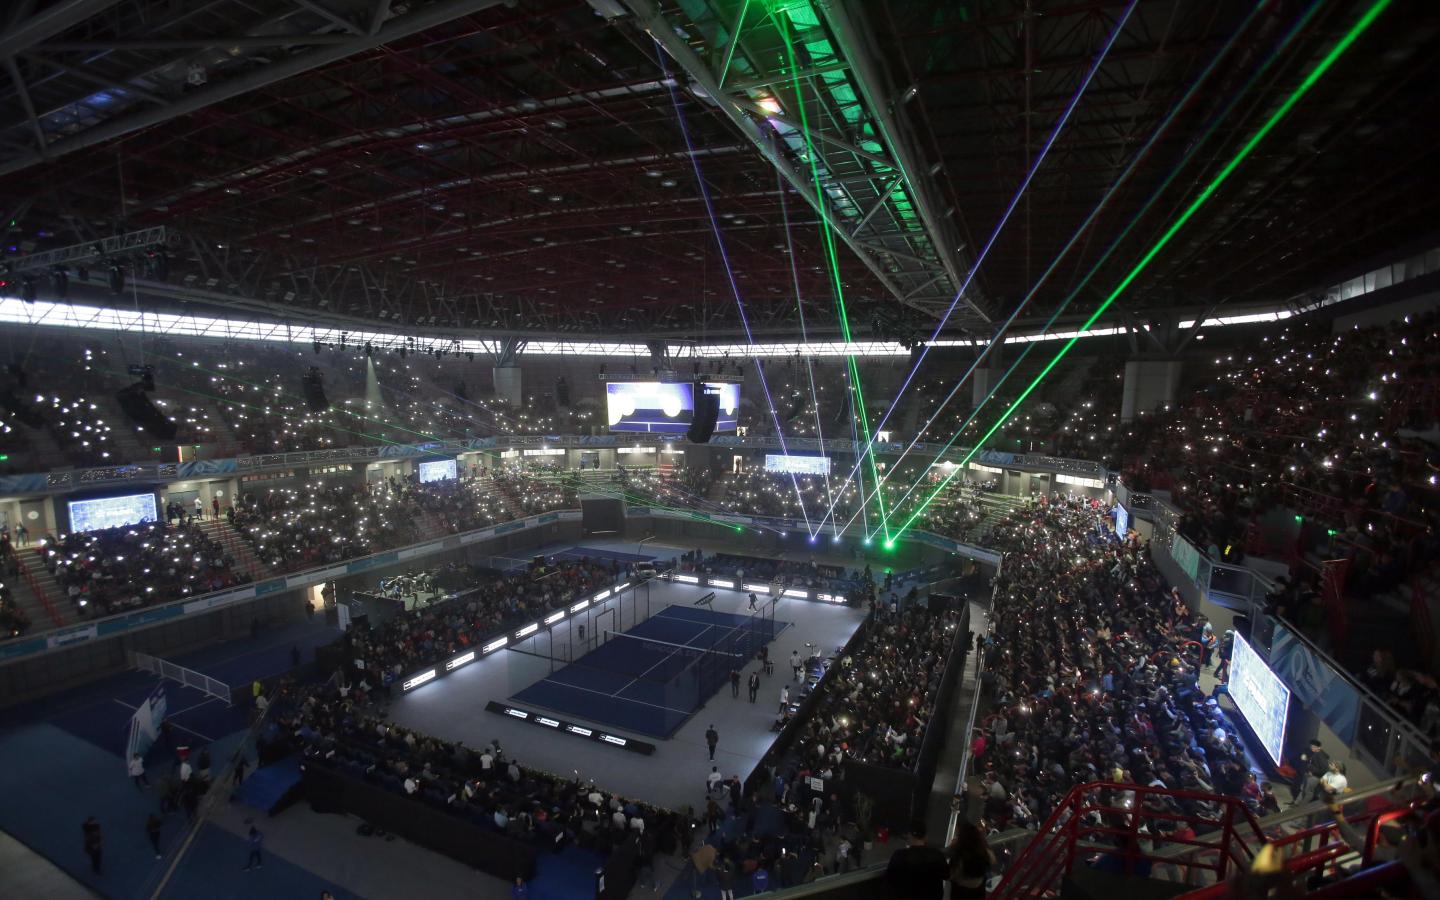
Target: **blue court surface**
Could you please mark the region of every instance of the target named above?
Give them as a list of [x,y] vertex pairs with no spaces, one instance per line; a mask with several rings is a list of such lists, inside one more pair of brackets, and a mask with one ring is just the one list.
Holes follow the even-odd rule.
[[597,635],[600,644],[576,660],[517,693],[513,700],[666,740],[726,681],[732,668],[741,669],[759,648],[790,624],[770,621],[774,634],[753,631],[756,621],[751,616],[671,605],[622,634]]

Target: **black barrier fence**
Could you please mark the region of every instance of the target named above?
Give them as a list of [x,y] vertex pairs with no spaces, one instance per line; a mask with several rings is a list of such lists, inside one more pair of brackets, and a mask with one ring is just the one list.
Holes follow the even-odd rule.
[[509,882],[518,876],[529,880],[534,874],[538,850],[534,845],[515,840],[475,823],[328,768],[312,759],[303,763],[303,778],[308,798],[316,811],[350,813],[376,827]]
[[758,762],[744,782],[744,791],[748,795],[770,780],[770,772],[781,763],[794,745],[801,731],[814,715],[819,704],[830,688],[842,658],[853,654],[856,648],[861,645],[873,624],[874,615],[868,615],[839,652],[836,658],[824,672],[812,691],[801,703],[797,712],[784,727],[779,736]]
[[911,816],[923,818],[932,790],[940,756],[955,713],[955,694],[965,667],[971,644],[969,633],[970,613],[968,603],[961,603],[959,617],[954,626],[955,632],[935,696],[931,720],[927,725],[914,768],[915,780],[912,793]]
[[[883,827],[901,835],[913,819],[924,816],[945,741],[955,713],[955,698],[970,650],[968,605],[962,605],[935,697],[931,721],[927,725],[914,768],[907,769],[871,764],[848,759],[843,763],[840,789],[848,802],[861,792],[871,798],[871,829]],[[838,663],[830,667],[766,755],[762,758],[744,784],[748,793],[768,781],[770,770],[780,765],[831,686],[831,672],[838,667]],[[868,634],[874,618],[867,618],[843,648],[841,655],[851,655]]]

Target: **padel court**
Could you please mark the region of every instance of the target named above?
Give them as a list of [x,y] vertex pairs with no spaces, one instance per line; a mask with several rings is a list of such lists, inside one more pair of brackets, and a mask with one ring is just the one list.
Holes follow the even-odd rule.
[[[579,649],[584,653],[569,662],[551,651],[548,658],[564,665],[514,695],[514,700],[609,726],[667,739],[729,680],[731,670],[742,670],[788,623],[775,621],[773,601],[759,612],[747,614],[724,613],[694,606],[669,605],[624,632],[597,627]],[[528,652],[523,648],[511,647],[512,652]]]

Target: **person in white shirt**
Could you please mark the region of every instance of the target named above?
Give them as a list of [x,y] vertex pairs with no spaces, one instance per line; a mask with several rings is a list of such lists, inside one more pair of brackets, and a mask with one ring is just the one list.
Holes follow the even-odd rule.
[[707,785],[707,793],[715,791],[719,786],[723,780],[723,776],[718,771],[718,767],[712,767],[712,771],[708,774],[706,779]]
[[617,810],[612,814],[612,821],[617,828],[624,829],[627,825],[628,821],[623,809]]
[[412,795],[416,793],[418,789],[418,783],[413,777],[408,777],[403,781],[403,786],[406,793]]
[[1340,801],[1348,787],[1348,780],[1345,774],[1345,767],[1342,761],[1332,760],[1329,766],[1329,770],[1321,778],[1321,789],[1327,801],[1334,803]]
[[494,762],[494,757],[488,749],[480,755],[481,769],[488,772],[492,770]]
[[788,685],[782,688],[780,703],[780,707],[782,712],[784,711],[790,700],[790,690]]
[[192,775],[193,769],[190,763],[186,760],[181,763],[179,770],[179,776],[182,783],[189,781]]
[[638,814],[631,817],[629,823],[630,829],[638,833],[643,835],[645,828],[645,822]]
[[149,785],[148,779],[146,775],[143,759],[138,753],[133,755],[129,763],[128,768],[129,774],[138,790],[142,790]]

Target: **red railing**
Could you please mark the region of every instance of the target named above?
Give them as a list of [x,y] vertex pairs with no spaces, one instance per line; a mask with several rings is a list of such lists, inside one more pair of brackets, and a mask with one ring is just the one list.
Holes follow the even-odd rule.
[[[1278,848],[1291,872],[1323,870],[1350,853],[1359,853],[1363,864],[1372,860],[1381,825],[1406,813],[1405,807],[1369,811],[1345,821],[1346,826],[1366,835],[1364,847],[1356,848],[1347,843],[1338,818],[1288,834],[1269,834],[1247,806],[1237,798],[1127,784],[1097,783],[1072,788],[1013,864],[990,896],[995,900],[1057,896],[1063,879],[1080,864],[1102,864],[1131,876],[1151,871],[1156,866],[1174,867],[1187,885],[1211,876],[1216,883],[1185,895],[1208,900],[1229,896],[1233,886],[1226,881],[1231,874],[1249,866],[1263,845]],[[1195,815],[1184,812],[1170,800],[1202,801],[1216,811],[1213,815]]]
[[55,627],[63,627],[68,623],[60,617],[43,587],[37,581],[17,552],[15,560],[20,572],[21,576],[31,591],[39,600]]
[[1323,603],[1326,610],[1332,649],[1336,656],[1343,654],[1348,637],[1348,614],[1345,596],[1345,584],[1350,565],[1350,558],[1325,560],[1321,564],[1321,590]]

